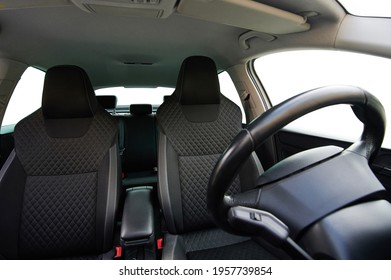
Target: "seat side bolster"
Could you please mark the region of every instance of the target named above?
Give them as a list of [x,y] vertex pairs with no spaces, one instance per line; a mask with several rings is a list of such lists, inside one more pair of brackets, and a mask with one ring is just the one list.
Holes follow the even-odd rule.
[[4,213],[0,217],[0,223],[1,227],[0,234],[0,256],[7,259],[18,259],[18,249],[19,237],[20,223],[25,184],[27,176],[21,164],[16,155],[15,150],[13,150],[2,168],[0,172],[0,213]]
[[109,150],[102,163],[98,172],[98,181],[97,216],[97,246],[98,253],[100,251],[107,251],[112,248],[113,232],[114,226],[120,194],[120,187],[118,177],[118,147],[115,143]]
[[166,223],[168,228],[171,233],[177,233],[177,229],[175,224],[170,191],[168,178],[168,174],[167,143],[168,139],[161,130],[159,135],[158,164],[158,194],[160,203],[162,208]]

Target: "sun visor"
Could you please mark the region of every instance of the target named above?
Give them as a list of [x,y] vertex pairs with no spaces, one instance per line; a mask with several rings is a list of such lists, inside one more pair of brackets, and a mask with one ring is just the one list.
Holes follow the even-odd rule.
[[86,12],[92,13],[113,15],[120,16],[140,17],[159,18],[165,18],[173,13],[176,2],[176,0],[71,0],[71,2],[81,9]]
[[305,17],[250,0],[181,0],[177,8],[177,12],[182,15],[208,21],[247,29],[270,34],[286,34],[306,31],[310,29],[310,25],[306,21]]

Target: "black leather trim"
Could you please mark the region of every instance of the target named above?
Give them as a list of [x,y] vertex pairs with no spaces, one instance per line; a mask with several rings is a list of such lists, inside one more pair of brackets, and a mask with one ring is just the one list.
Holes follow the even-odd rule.
[[200,56],[193,56],[185,59],[182,64],[174,94],[182,105],[195,105],[216,104],[220,104],[220,89],[215,62],[211,58]]
[[[171,144],[168,138],[166,144],[167,145],[166,152],[167,152],[166,156],[169,163],[167,167],[168,177],[168,186],[170,190],[171,202],[172,211],[176,230],[179,233],[184,231],[183,211],[182,200],[181,188],[179,175],[179,169],[178,156]],[[170,231],[171,233],[175,233],[174,231]]]
[[157,186],[158,178],[157,179],[157,174],[153,174],[152,172],[132,172],[126,174],[126,178],[123,179],[122,182],[123,187],[126,188],[140,186]]
[[179,179],[178,160],[175,152],[170,144],[168,139],[164,133],[160,132],[159,137],[158,176],[158,184],[159,198],[169,232],[176,233],[183,231],[183,219]]
[[152,105],[150,104],[131,104],[130,107],[130,113],[133,115],[148,115],[152,114]]
[[242,192],[250,190],[257,186],[256,182],[259,177],[262,173],[263,169],[259,160],[255,152],[253,152],[250,157],[246,160],[240,169],[239,174],[240,184],[241,190]]
[[113,145],[109,150],[107,154],[102,161],[102,163],[98,171],[97,207],[96,220],[97,218],[96,227],[97,239],[96,244],[97,248],[97,252],[109,251],[112,246],[114,230],[114,226],[120,194],[118,180],[118,160],[117,145]]
[[48,119],[81,118],[92,117],[96,111],[98,103],[90,81],[86,73],[82,68],[75,66],[56,66],[47,70],[44,83],[42,102],[42,109],[44,117]]
[[24,188],[27,176],[21,164],[16,155],[15,150],[13,150],[2,168],[0,172],[0,214],[0,224],[2,225],[0,231],[0,255],[8,259],[17,259],[19,254],[18,250],[20,225],[22,209]]
[[154,210],[152,198],[152,188],[142,187],[137,188],[128,189],[126,195],[122,218],[120,239],[123,245],[126,245],[130,243],[149,243],[154,241],[149,239],[154,235]]
[[109,161],[108,178],[107,182],[108,186],[107,191],[106,210],[105,217],[105,227],[104,234],[105,232],[103,247],[103,251],[107,251],[112,247],[115,221],[116,219],[117,209],[120,196],[120,187],[118,184],[118,168],[119,170],[118,161],[118,148],[117,143],[109,149]]
[[168,141],[164,133],[160,132],[159,136],[158,157],[158,195],[164,216],[167,227],[173,232],[176,233],[176,229],[171,205],[171,200],[168,179],[168,174],[167,167],[168,169],[167,158],[167,146],[166,142]]

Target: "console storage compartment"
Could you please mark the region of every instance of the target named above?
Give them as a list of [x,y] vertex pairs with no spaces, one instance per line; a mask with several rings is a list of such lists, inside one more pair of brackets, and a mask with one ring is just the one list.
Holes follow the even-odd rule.
[[124,259],[156,259],[156,250],[154,218],[153,195],[153,187],[137,187],[135,188],[131,188],[127,190],[123,212],[120,239],[123,250],[123,255]]

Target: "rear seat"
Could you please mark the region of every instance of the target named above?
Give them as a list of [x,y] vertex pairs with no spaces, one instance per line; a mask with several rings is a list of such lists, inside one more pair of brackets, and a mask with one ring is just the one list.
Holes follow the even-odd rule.
[[113,113],[114,117],[118,118],[119,122],[119,147],[122,161],[123,183],[124,188],[139,186],[157,186],[157,129],[155,116],[152,111],[152,105],[148,104],[134,104],[130,105],[130,111],[131,115],[116,115],[115,111],[117,100],[116,96],[97,96],[99,103],[107,110]]
[[123,185],[125,188],[137,186],[157,186],[157,128],[155,115],[152,111],[152,105],[148,104],[133,104],[129,106],[131,115],[127,117],[123,117],[124,135],[124,141],[123,168],[124,176],[123,181]]

